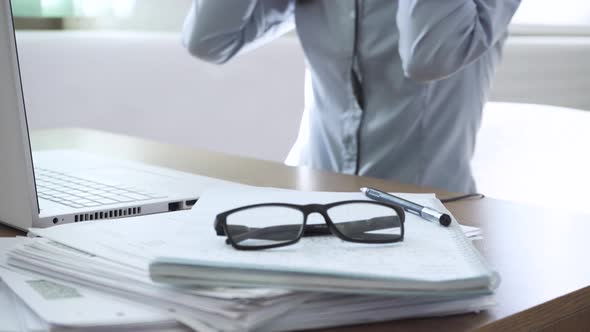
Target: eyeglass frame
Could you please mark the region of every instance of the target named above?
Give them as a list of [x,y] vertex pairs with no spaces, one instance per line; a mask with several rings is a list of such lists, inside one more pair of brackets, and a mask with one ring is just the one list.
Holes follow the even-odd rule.
[[[403,242],[404,234],[405,213],[403,208],[399,206],[382,202],[365,200],[348,200],[346,201],[340,201],[327,204],[307,204],[303,205],[288,203],[261,203],[244,206],[236,208],[217,214],[214,223],[214,228],[218,236],[227,236],[226,244],[231,244],[235,249],[244,250],[260,250],[286,246],[297,243],[303,236],[313,236],[334,235],[344,241],[357,243],[370,244],[378,244]],[[275,244],[256,246],[243,246],[234,241],[228,231],[227,217],[232,214],[241,211],[254,208],[271,206],[291,208],[302,212],[303,216],[303,223],[298,236],[293,240],[288,241]],[[400,220],[400,234],[399,239],[393,241],[389,240],[360,240],[349,237],[340,232],[338,228],[330,218],[327,212],[330,208],[342,205],[355,203],[367,203],[387,207],[393,209],[397,214]],[[307,224],[307,217],[313,213],[319,213],[324,219],[324,224]],[[306,230],[306,226],[312,226],[312,228]],[[317,226],[328,226],[326,227],[319,227]],[[309,233],[305,234],[307,230]]]

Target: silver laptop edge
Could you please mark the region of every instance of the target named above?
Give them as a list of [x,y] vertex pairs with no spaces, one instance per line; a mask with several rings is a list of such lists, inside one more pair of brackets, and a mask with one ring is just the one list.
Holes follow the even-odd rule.
[[32,167],[32,159],[24,101],[19,67],[11,6],[10,1],[0,1],[0,141],[4,147],[1,152],[0,183],[0,222],[25,230],[37,223],[40,211],[36,192],[35,179]]

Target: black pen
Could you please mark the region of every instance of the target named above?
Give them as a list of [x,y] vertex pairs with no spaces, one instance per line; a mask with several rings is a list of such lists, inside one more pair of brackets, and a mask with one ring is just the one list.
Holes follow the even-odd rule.
[[379,202],[392,204],[400,206],[406,211],[417,215],[429,221],[438,222],[444,226],[449,226],[451,222],[451,218],[448,214],[439,212],[431,208],[422,206],[413,202],[407,200],[390,194],[376,189],[363,187],[359,189],[368,197]]

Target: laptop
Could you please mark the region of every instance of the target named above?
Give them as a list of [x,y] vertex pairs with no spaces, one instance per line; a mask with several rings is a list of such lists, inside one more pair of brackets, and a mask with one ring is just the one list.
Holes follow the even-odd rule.
[[19,65],[11,5],[10,1],[0,1],[0,223],[24,230],[33,227],[45,227],[67,223],[118,218],[173,211],[191,208],[204,188],[224,181],[190,174],[135,162],[110,159],[72,150],[51,150],[32,153],[30,143]]

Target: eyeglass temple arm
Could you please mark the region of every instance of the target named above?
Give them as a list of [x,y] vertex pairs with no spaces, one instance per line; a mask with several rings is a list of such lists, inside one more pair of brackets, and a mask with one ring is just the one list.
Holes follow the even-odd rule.
[[401,220],[398,218],[390,216],[384,216],[380,217],[376,217],[365,220],[352,221],[350,222],[338,223],[337,227],[339,231],[348,235],[361,234],[372,231],[376,231],[401,226]]
[[[280,225],[261,228],[250,228],[240,225],[228,225],[228,228],[235,228],[234,232],[239,232],[238,228],[242,228],[245,232],[241,234],[232,236],[234,241],[239,242],[249,239],[261,239],[277,241],[284,241],[293,239],[293,233],[299,233],[300,225]],[[366,220],[361,220],[338,223],[338,229],[347,228],[346,233],[351,234],[356,234],[390,228],[392,227],[392,220],[389,215],[384,217],[377,217]],[[317,236],[330,235],[331,233],[326,224],[311,224],[305,226],[303,236]],[[399,218],[395,220],[398,222],[395,226],[399,227]]]

